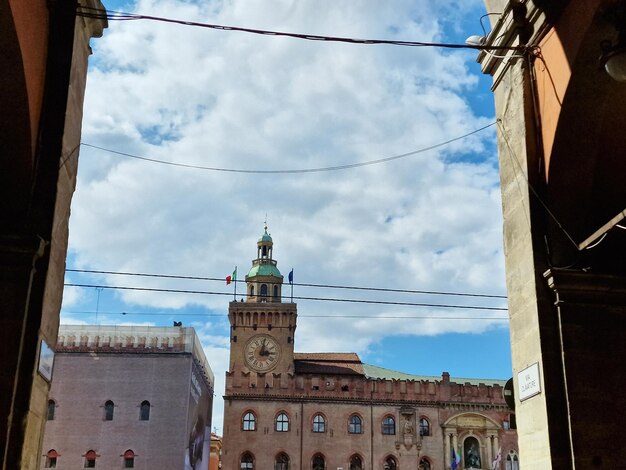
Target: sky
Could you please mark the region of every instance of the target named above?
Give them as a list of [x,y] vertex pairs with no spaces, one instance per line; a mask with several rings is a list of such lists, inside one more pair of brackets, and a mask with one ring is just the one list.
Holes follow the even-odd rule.
[[[294,269],[294,296],[329,300],[298,300],[297,352],[357,352],[365,363],[418,375],[507,379],[512,375],[505,293],[500,192],[494,126],[460,139],[456,139],[495,122],[490,77],[481,74],[475,51],[311,41],[146,21],[111,21],[102,38],[93,39],[86,91],[77,187],[72,203],[66,283],[101,287],[65,287],[61,319],[64,324],[172,325],[174,320],[196,328],[216,378],[213,428],[222,431],[224,381],[229,355],[228,303],[235,292],[223,279],[237,267],[240,282],[249,269],[266,222],[274,243],[274,258],[285,278]],[[342,0],[240,0],[218,1],[139,0],[135,3],[104,2],[110,10],[247,28],[352,38],[461,43],[470,35],[481,34],[482,0],[414,1]],[[138,273],[202,278],[186,279],[78,272],[74,270]],[[266,171],[313,170],[385,160],[389,161],[336,170],[272,173]],[[165,292],[110,288],[116,286],[169,290]],[[454,139],[458,140],[427,151],[419,151]],[[238,299],[246,286],[237,282]]]

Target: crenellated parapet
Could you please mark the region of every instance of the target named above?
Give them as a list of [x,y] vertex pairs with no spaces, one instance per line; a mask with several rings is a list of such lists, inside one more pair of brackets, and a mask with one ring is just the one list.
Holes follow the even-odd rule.
[[211,385],[214,381],[214,377],[203,350],[198,337],[193,328],[177,327],[116,326],[112,325],[60,325],[55,353],[136,354],[188,354],[192,356],[199,370]]
[[226,373],[226,388],[227,394],[263,396],[267,398],[289,396],[310,400],[355,401],[370,401],[394,403],[410,402],[438,406],[443,403],[452,409],[466,410],[487,407],[494,409],[508,410],[502,394],[503,386],[498,380],[493,383],[457,383],[444,376],[441,380],[429,379],[389,379],[369,378],[361,374],[343,375],[271,373],[259,374],[252,372],[235,371]]

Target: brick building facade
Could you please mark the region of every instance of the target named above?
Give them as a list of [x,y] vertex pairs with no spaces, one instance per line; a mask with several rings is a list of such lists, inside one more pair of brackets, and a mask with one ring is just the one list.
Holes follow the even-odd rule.
[[294,344],[297,316],[297,304],[281,302],[282,277],[272,256],[273,242],[266,230],[257,244],[258,256],[246,278],[246,302],[230,302],[231,344],[230,365],[226,375],[223,464],[228,469],[322,470],[399,469],[450,469],[453,465],[452,459],[458,459],[458,468],[491,468],[499,453],[503,456],[496,468],[519,469],[516,431],[510,429],[511,411],[503,400],[504,381],[480,379],[453,379],[445,371],[441,377],[416,376],[363,364],[356,353],[294,353]]
[[41,468],[71,469],[82,468],[116,469],[120,468],[184,470],[208,470],[213,386],[213,375],[193,328],[89,326],[60,326],[51,388],[48,404],[48,419],[45,428]]

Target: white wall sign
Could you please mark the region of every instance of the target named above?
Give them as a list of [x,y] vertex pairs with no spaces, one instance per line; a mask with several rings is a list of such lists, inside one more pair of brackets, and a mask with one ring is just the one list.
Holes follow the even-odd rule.
[[54,360],[54,352],[43,339],[41,343],[39,358],[38,371],[41,376],[49,382],[51,381],[52,376],[52,372]]
[[540,377],[539,372],[539,364],[535,363],[518,373],[518,395],[521,402],[531,397],[541,393]]

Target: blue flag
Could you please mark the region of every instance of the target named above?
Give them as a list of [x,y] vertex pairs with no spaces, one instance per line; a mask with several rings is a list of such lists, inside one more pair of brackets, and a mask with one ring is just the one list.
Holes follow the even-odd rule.
[[289,284],[293,284],[293,267],[288,276]]
[[458,459],[455,452],[455,450],[453,447],[452,452],[451,470],[456,470],[458,465]]

